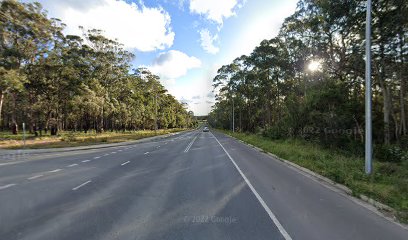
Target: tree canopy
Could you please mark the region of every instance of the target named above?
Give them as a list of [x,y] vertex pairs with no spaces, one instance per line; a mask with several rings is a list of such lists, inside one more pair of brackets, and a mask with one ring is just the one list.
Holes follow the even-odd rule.
[[110,130],[128,130],[190,127],[194,124],[192,112],[188,112],[186,106],[170,95],[161,83],[159,78],[146,69],[132,69],[131,62],[135,56],[115,40],[106,38],[102,31],[94,29],[88,30],[83,29],[83,36],[63,35],[65,25],[58,19],[49,19],[39,3],[22,3],[11,0],[0,1],[0,127],[10,129],[16,134],[23,121],[29,126],[29,130],[34,133],[40,130],[51,130],[52,135],[61,130],[81,130],[86,132],[92,129],[99,131]]
[[[238,131],[261,132],[274,138],[282,138],[293,137],[319,141],[324,144],[347,147],[352,143],[362,143],[364,134],[364,117],[365,21],[366,1],[344,0],[335,1],[325,0],[302,0],[298,2],[297,11],[285,20],[278,35],[272,39],[262,41],[250,55],[238,57],[231,63],[221,67],[213,81],[214,90],[217,94],[217,101],[209,116],[209,120],[212,125],[228,129],[232,129],[232,107],[234,106],[234,117],[235,127]],[[407,122],[406,117],[407,95],[406,85],[408,73],[408,4],[403,0],[374,0],[372,28],[373,99],[374,137],[376,143],[386,144],[407,141]],[[308,69],[309,64],[318,64],[320,68]]]

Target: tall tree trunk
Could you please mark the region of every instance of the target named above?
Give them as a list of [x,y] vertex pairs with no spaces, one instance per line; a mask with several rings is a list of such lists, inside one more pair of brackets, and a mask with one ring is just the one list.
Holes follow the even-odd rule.
[[353,117],[353,118],[355,122],[357,130],[357,134],[358,134],[360,138],[360,142],[363,143],[364,141],[363,131],[354,114]]
[[403,78],[402,74],[401,73],[400,94],[400,115],[401,121],[400,119],[401,124],[399,134],[404,136],[407,135],[406,117],[405,108],[405,81]]
[[12,134],[17,135],[18,133],[18,126],[16,118],[16,95],[15,93],[11,93],[11,95],[13,107],[11,117],[12,115],[12,127],[11,125],[12,130]]
[[102,133],[104,130],[104,102],[103,100],[102,106],[101,117],[100,121],[100,125],[97,130],[97,132]]
[[2,108],[4,100],[4,91],[0,90],[0,127],[1,127],[3,126],[2,121]]
[[383,96],[383,108],[384,138],[384,144],[390,144],[390,126],[391,102],[391,98],[390,94],[391,94],[389,87],[386,85],[385,78],[385,72],[384,67],[385,69],[384,56],[384,45],[380,45],[380,62],[378,67],[377,65],[377,75],[380,86]]
[[389,88],[388,88],[384,86],[382,89],[383,93],[383,105],[384,105],[383,109],[384,113],[383,117],[384,125],[384,144],[390,144],[390,138],[391,140],[390,133],[390,117],[391,111],[390,106],[391,108],[390,99],[390,93]]
[[399,132],[400,132],[399,128],[399,124],[398,124],[399,122],[397,117],[395,113],[393,111],[392,114],[392,118],[394,122],[395,126],[394,132],[395,138],[398,142],[399,140],[399,136],[400,136]]
[[402,135],[406,136],[407,134],[406,118],[405,107],[405,96],[406,86],[404,70],[405,70],[404,65],[403,48],[403,41],[402,34],[399,34],[399,45],[400,51],[399,58],[400,56],[401,65],[399,70],[400,84],[400,113],[401,123],[400,130],[399,134]]
[[[37,130],[33,129],[35,128],[34,113],[33,109],[34,108],[30,107],[27,112],[29,124],[29,133],[32,134]],[[33,106],[35,101],[34,102],[33,95],[31,92],[29,93],[30,105]]]
[[276,85],[277,98],[276,102],[277,100],[277,105],[278,119],[277,123],[280,124],[281,116],[280,101],[279,83],[279,77],[277,74]]
[[242,132],[242,111],[240,106],[239,120],[240,130],[240,132]]

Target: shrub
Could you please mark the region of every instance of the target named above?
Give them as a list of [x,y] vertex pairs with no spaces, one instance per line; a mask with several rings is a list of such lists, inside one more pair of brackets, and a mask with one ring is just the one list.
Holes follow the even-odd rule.
[[399,146],[400,144],[400,146],[403,150],[408,151],[408,136],[403,136],[404,137],[401,137],[400,142]]
[[392,176],[394,173],[398,172],[398,170],[399,166],[397,164],[393,163],[384,163],[379,166],[379,171],[380,173],[388,176]]
[[377,160],[381,162],[390,162],[399,163],[408,159],[407,151],[406,153],[401,147],[394,145],[382,145],[375,148],[375,150],[374,155]]
[[73,142],[77,140],[76,139],[74,132],[71,131],[69,132],[64,136],[62,136],[61,141]]
[[290,129],[287,128],[278,124],[278,125],[273,126],[266,129],[262,132],[262,135],[265,137],[275,140],[281,139],[285,139],[290,136],[293,135]]
[[[398,179],[397,182],[397,184],[396,184],[399,191],[402,192],[408,192],[408,179]],[[407,208],[408,210],[408,205]]]

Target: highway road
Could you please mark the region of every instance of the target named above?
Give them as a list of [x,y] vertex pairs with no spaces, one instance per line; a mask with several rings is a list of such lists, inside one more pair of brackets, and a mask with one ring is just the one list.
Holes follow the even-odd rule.
[[105,148],[40,154],[11,164],[0,165],[0,240],[49,240],[168,239],[331,239],[408,239],[408,230],[382,217],[341,193],[327,186],[273,158],[220,133],[196,130],[142,143]]

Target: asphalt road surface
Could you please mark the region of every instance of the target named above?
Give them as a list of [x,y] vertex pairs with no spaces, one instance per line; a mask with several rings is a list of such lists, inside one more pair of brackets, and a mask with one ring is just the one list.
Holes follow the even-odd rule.
[[22,161],[0,165],[0,240],[24,239],[37,240],[60,240],[150,239],[325,239],[408,239],[408,231],[403,227],[387,220],[340,193],[270,157],[220,133],[196,130],[182,133],[159,140],[124,146],[36,155]]

